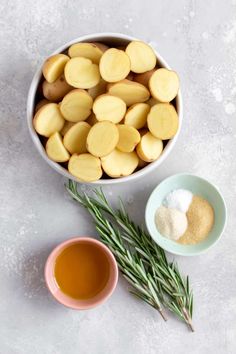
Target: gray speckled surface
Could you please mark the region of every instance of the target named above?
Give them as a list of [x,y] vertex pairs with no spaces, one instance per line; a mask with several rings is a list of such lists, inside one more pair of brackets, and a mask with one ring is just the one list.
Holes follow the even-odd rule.
[[[63,0],[37,1],[10,1],[2,0],[0,4],[1,23],[0,40],[1,49],[0,64],[0,79],[1,101],[0,109],[1,175],[0,207],[1,211],[0,270],[0,354],[70,354],[74,353],[85,354],[155,354],[177,354],[234,353],[236,346],[236,239],[235,235],[236,147],[236,1],[211,0],[207,1],[180,0],[118,1],[67,1]],[[127,283],[122,278],[112,298],[102,306],[88,312],[78,312],[67,309],[55,302],[46,290],[43,278],[43,266],[49,251],[59,242],[73,235],[94,235],[94,228],[86,213],[71,202],[64,190],[62,177],[48,167],[33,147],[27,130],[25,109],[28,88],[34,72],[39,64],[49,53],[68,40],[83,34],[103,31],[116,31],[130,34],[152,42],[171,66],[180,74],[184,101],[184,124],[179,140],[172,154],[155,173],[131,185],[107,187],[106,191],[114,201],[119,194],[126,201],[130,212],[136,219],[143,219],[145,203],[153,187],[166,176],[183,171],[189,171],[209,179],[218,185],[225,197],[228,207],[228,225],[222,240],[206,254],[195,258],[177,258],[182,270],[190,275],[195,296],[195,312],[194,319],[196,330],[194,334],[189,333],[183,324],[171,317],[166,325],[155,311],[129,295]]]

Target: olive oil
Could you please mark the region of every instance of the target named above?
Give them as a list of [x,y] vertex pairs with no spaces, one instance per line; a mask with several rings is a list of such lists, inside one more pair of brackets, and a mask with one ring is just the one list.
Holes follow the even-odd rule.
[[79,242],[71,245],[64,249],[59,255],[56,260],[55,265],[54,275],[59,288],[67,295],[75,299],[84,300],[92,298],[98,294],[105,286],[109,277],[109,262],[105,253],[100,248],[93,244],[84,242]]

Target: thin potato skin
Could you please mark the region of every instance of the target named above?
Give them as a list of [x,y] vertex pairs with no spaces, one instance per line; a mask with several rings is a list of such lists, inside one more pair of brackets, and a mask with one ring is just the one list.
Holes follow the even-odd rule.
[[49,103],[53,103],[51,102],[50,101],[46,99],[43,99],[41,100],[36,104],[35,109],[35,113],[42,107],[47,104]]
[[80,180],[84,182],[91,182],[99,180],[102,176],[103,172],[101,166],[101,162],[99,158],[95,157],[88,153],[84,153],[86,154],[73,154],[70,159],[68,165],[68,169],[71,174]]
[[150,106],[146,103],[138,103],[129,107],[125,116],[125,118],[124,123],[127,125],[133,126],[134,128],[139,129],[143,128],[146,124],[147,120],[147,116],[150,110]]
[[151,108],[151,109],[148,115],[147,120],[148,127],[150,131],[155,137],[160,139],[163,140],[167,140],[173,138],[175,134],[176,134],[178,130],[179,122],[178,115],[173,105],[168,103],[160,103],[155,105]]
[[65,123],[61,131],[60,130],[60,134],[62,135],[62,138],[72,126],[76,124],[77,123],[66,121],[65,122]]
[[50,103],[43,105],[36,113],[33,119],[33,124],[35,129],[37,133],[43,136],[48,137],[54,133],[59,131],[63,128],[65,121],[63,117],[57,104],[55,103]]
[[61,75],[56,81],[52,83],[49,83],[45,80],[42,85],[42,88],[44,97],[50,101],[54,102],[58,102],[69,92],[73,89],[66,81],[64,77],[64,75]]
[[42,70],[44,78],[45,78],[47,82],[52,83],[55,81],[63,74],[64,68],[66,64],[69,60],[70,59],[67,55],[63,54],[57,54],[50,57],[44,62]]
[[138,165],[139,160],[137,155],[134,151],[132,152],[122,152],[116,149],[106,156],[101,158],[101,161],[104,172],[109,176],[114,178],[127,176],[133,173],[137,167]]
[[144,73],[140,74],[135,74],[133,78],[134,81],[139,83],[143,85],[148,88],[149,88],[149,81],[152,75],[155,71],[155,69],[151,69],[153,70],[150,70]]

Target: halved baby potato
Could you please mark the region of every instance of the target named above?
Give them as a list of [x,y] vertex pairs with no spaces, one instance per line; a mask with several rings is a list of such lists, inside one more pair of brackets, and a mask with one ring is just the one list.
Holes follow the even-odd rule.
[[91,88],[95,86],[99,83],[100,79],[100,75],[98,65],[93,63],[90,59],[85,58],[81,57],[74,57],[67,62],[64,72],[67,83],[72,86],[76,88],[87,89]]
[[33,119],[33,124],[35,129],[37,133],[43,136],[48,137],[54,133],[59,131],[63,128],[65,121],[63,117],[57,104],[55,103],[50,103],[43,105],[36,113]]
[[137,129],[140,129],[144,127],[147,121],[147,116],[150,110],[150,106],[146,103],[137,103],[131,106],[130,106],[125,116],[124,124],[131,126]]
[[140,159],[146,162],[151,162],[155,160],[159,157],[162,152],[163,148],[163,144],[162,140],[159,139],[154,137],[150,132],[148,132],[142,136],[141,140],[136,149],[138,155]]
[[50,57],[44,62],[42,70],[44,78],[45,78],[47,82],[52,83],[54,82],[63,74],[64,68],[66,64],[70,59],[67,55],[63,54],[57,54]]
[[131,41],[126,48],[125,53],[129,56],[131,64],[131,70],[135,73],[143,73],[153,69],[156,65],[156,60],[157,62],[156,56],[152,48],[147,44],[141,41]]
[[110,121],[114,123],[118,123],[122,120],[125,115],[126,111],[126,105],[124,101],[118,97],[110,95],[111,94],[104,94],[96,98],[93,105],[93,111],[98,121]]
[[103,122],[99,122],[92,127],[91,128],[87,137],[87,150],[93,155],[97,157],[101,157],[109,154],[116,146],[118,142],[119,138],[119,132],[117,126],[113,123],[109,121],[101,121]]
[[135,74],[133,80],[143,85],[148,88],[149,88],[149,82],[150,78],[155,71],[155,69],[151,69],[153,70],[150,70],[141,74]]
[[60,133],[63,137],[71,127],[77,123],[66,121],[65,122],[65,123],[61,131],[60,132]]
[[134,151],[135,148],[138,143],[139,143],[140,139],[140,135],[137,129],[134,128],[134,127],[122,124],[118,124],[117,126],[119,133],[119,140],[116,147],[119,150],[123,152],[130,152]]
[[178,115],[173,105],[172,105],[168,103],[161,103],[154,105],[151,109],[148,115],[147,120],[148,127],[150,131],[155,137],[160,139],[163,140],[171,139],[176,133],[178,129],[179,123]]
[[88,89],[88,92],[93,99],[94,99],[102,94],[104,94],[106,92],[107,82],[106,82],[102,79],[100,79],[99,83],[95,86],[92,88]]
[[108,93],[115,96],[119,97],[129,106],[133,105],[133,104],[147,101],[149,98],[150,94],[146,87],[136,82],[134,82],[126,79],[108,86]]
[[114,178],[126,176],[131,175],[137,167],[138,165],[139,160],[136,153],[134,152],[122,152],[117,149],[114,149],[110,154],[106,156],[101,158],[102,167],[105,173],[109,176]]
[[57,132],[55,132],[55,133],[51,135],[47,141],[46,146],[46,152],[49,158],[54,161],[57,162],[65,162],[69,160],[70,156],[70,155],[66,149],[63,144],[61,135]]
[[66,133],[63,140],[63,143],[66,149],[72,154],[76,153],[80,154],[85,153],[87,152],[86,143],[87,138],[89,131],[91,127],[88,123],[84,122],[79,122],[75,124],[66,132]]
[[116,49],[117,48],[110,48],[103,54],[100,60],[99,67],[101,75],[104,80],[108,82],[117,82],[126,78],[130,71],[130,60],[126,53],[124,51]]
[[76,57],[83,57],[91,60],[93,63],[98,64],[102,55],[104,51],[108,49],[108,47],[103,44],[99,43],[76,43],[69,47],[68,53],[71,58]]
[[91,111],[93,103],[92,97],[89,95],[87,91],[80,89],[75,89],[71,91],[66,95],[65,95],[60,105],[60,110],[62,114],[65,119],[71,122],[77,122],[82,121],[87,119],[91,113]]
[[178,75],[174,71],[163,68],[160,68],[155,71],[151,77],[149,81],[149,86],[152,96],[161,102],[169,102],[171,101],[177,96],[179,88],[179,79]]
[[101,166],[101,162],[99,158],[91,155],[92,154],[86,153],[84,154],[79,154],[81,155],[76,154],[72,155],[69,161],[68,165],[68,169],[71,174],[76,177],[80,180],[86,182],[90,182],[98,180],[102,177],[103,172]]
[[35,113],[42,107],[47,104],[52,102],[50,102],[50,101],[46,99],[43,99],[41,100],[36,104],[35,109]]
[[50,101],[57,102],[63,99],[63,98],[67,93],[73,89],[73,87],[69,85],[66,81],[63,74],[57,80],[52,83],[50,83],[45,80],[42,85],[43,94],[45,98],[46,98]]

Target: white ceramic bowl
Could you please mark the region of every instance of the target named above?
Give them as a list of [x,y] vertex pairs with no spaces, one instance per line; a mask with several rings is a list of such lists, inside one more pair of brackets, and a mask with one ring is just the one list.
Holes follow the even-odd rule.
[[[42,77],[42,67],[40,67],[35,74],[29,89],[27,105],[27,121],[31,137],[38,151],[46,162],[56,171],[65,177],[80,182],[78,179],[70,174],[67,169],[62,166],[58,163],[52,161],[48,157],[38,135],[34,129],[32,122],[33,120],[36,96],[38,86]],[[159,166],[167,157],[173,148],[180,132],[182,120],[182,98],[180,90],[176,98],[176,107],[179,118],[179,129],[175,136],[170,140],[169,140],[164,149],[162,154],[159,159],[149,164],[145,167],[129,176],[113,179],[101,179],[92,183],[98,185],[115,184],[125,182],[130,182],[144,176]],[[131,41],[137,39],[128,35],[116,33],[99,33],[97,34],[91,34],[79,37],[65,44],[49,55],[53,55],[64,51],[73,44],[79,42],[103,42],[112,45],[126,45]],[[158,66],[171,69],[158,52],[153,48],[157,57]]]

